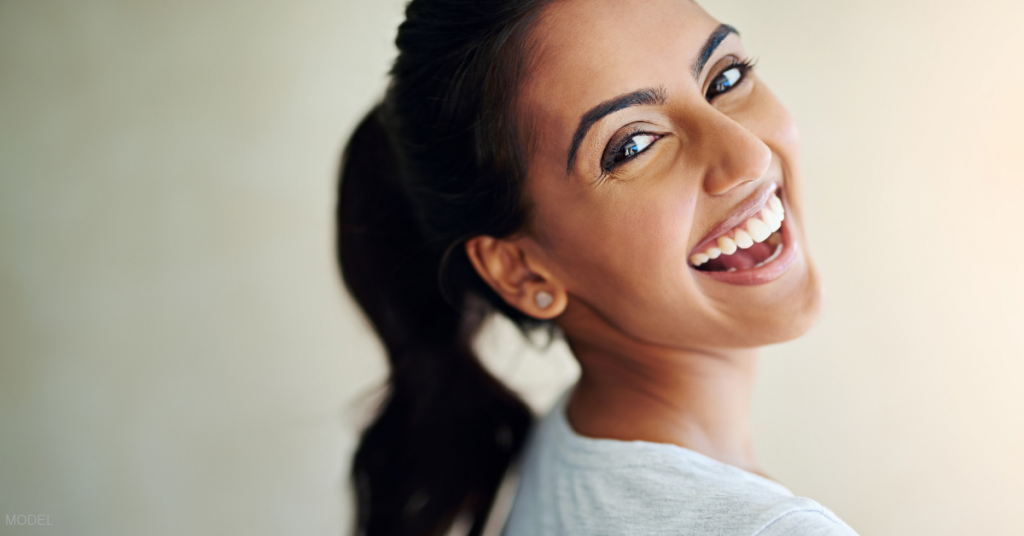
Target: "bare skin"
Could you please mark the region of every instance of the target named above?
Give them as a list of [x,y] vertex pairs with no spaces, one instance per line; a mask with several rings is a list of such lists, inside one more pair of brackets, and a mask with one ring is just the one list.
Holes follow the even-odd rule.
[[[537,51],[519,96],[524,123],[530,125],[527,190],[532,205],[530,223],[522,233],[504,239],[482,236],[467,241],[466,250],[481,277],[511,305],[532,316],[554,320],[564,332],[583,372],[567,411],[573,428],[584,436],[676,444],[752,472],[760,472],[751,442],[750,405],[759,347],[795,338],[805,332],[819,315],[821,296],[820,282],[806,249],[800,198],[799,139],[791,117],[753,71],[736,66],[748,57],[739,38],[689,0],[564,0],[547,7],[534,33]],[[767,198],[774,191],[785,205],[785,226],[773,236],[783,253],[758,265],[731,271],[700,268],[692,261],[725,222]],[[574,137],[588,112],[640,89],[653,96],[601,115],[584,134],[572,159]],[[539,307],[536,297],[542,291],[555,298],[549,306]],[[714,49],[702,63],[701,52]]]

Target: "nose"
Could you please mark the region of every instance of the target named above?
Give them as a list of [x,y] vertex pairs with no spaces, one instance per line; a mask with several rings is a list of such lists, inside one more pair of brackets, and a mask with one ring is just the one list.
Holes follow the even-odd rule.
[[724,194],[736,187],[759,179],[764,176],[770,165],[772,158],[771,149],[759,138],[740,123],[716,109],[708,105],[697,123],[700,141],[699,145],[706,168],[703,186],[705,192],[712,196]]

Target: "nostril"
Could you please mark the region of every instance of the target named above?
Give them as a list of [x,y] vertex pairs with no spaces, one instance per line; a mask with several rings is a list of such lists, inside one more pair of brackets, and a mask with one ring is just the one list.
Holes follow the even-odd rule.
[[705,176],[704,185],[704,189],[707,194],[713,196],[718,196],[730,193],[735,189],[754,182],[759,178],[749,178],[739,179],[732,177],[720,170],[709,171]]

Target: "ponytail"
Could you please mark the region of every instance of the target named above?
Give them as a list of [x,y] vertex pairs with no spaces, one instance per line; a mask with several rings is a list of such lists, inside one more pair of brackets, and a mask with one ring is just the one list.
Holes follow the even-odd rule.
[[472,339],[488,311],[486,304],[473,293],[455,287],[447,296],[442,293],[439,275],[449,244],[432,243],[422,230],[413,202],[401,180],[393,141],[384,125],[384,112],[378,106],[360,123],[346,148],[342,164],[338,213],[338,254],[345,284],[366,314],[385,347],[390,366],[387,397],[377,418],[364,432],[353,462],[352,476],[356,485],[358,531],[366,535],[442,535],[458,516],[468,516],[472,535],[480,535],[503,473],[522,445],[532,418],[528,408],[480,365],[472,350]]
[[466,238],[483,235],[504,238],[522,229],[528,213],[524,190],[526,167],[516,113],[516,95],[530,58],[529,29],[547,0],[411,0],[395,41],[399,51],[383,103],[362,119],[343,154],[337,219],[338,255],[345,283],[383,343],[391,366],[386,399],[372,424],[364,431],[353,461],[352,476],[356,486],[358,532],[367,536],[431,536],[444,534],[456,519],[469,522],[471,536],[480,535],[505,470],[521,449],[533,416],[525,404],[481,366],[472,349],[473,339],[487,315],[497,310],[525,331],[544,324],[507,305],[475,272],[463,248]]

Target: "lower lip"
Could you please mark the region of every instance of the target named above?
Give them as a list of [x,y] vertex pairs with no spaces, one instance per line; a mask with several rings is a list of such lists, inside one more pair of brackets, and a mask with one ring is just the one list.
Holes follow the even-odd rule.
[[780,277],[790,268],[797,258],[798,244],[790,235],[787,223],[783,222],[782,232],[783,244],[783,250],[778,256],[770,262],[760,267],[733,271],[719,271],[713,272],[701,271],[691,267],[693,271],[701,275],[720,282],[736,285],[758,285],[770,282]]

